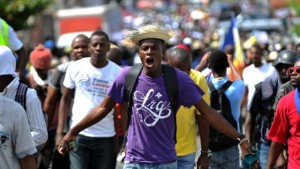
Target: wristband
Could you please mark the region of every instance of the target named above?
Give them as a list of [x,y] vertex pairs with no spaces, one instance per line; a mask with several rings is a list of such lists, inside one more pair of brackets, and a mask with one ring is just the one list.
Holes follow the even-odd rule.
[[207,150],[201,150],[201,154],[208,154],[210,152]]
[[236,138],[239,142],[240,143],[245,137],[246,139],[245,135],[241,134]]
[[239,143],[240,145],[244,142],[249,140],[246,138],[243,138]]

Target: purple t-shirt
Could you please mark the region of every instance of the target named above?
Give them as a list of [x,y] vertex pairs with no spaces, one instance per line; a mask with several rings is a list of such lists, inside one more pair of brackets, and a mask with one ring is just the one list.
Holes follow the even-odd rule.
[[[126,161],[129,161],[143,163],[168,163],[176,160],[175,144],[174,139],[174,131],[175,129],[173,111],[170,102],[168,98],[163,75],[153,78],[149,77],[142,73],[137,79],[136,87],[132,95],[133,97],[132,115],[128,131]],[[203,92],[190,78],[186,73],[176,69],[176,73],[178,81],[178,108],[182,105],[186,107],[189,107],[198,102],[202,98]],[[125,67],[117,77],[115,81],[109,90],[108,95],[114,100],[119,103],[127,102],[126,95],[125,78],[130,68],[131,67]]]

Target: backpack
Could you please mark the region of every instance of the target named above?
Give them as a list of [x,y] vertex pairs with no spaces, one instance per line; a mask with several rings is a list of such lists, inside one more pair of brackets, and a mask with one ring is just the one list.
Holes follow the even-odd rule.
[[[207,83],[211,92],[210,96],[211,102],[211,107],[213,108],[222,115],[224,119],[228,121],[236,130],[237,128],[237,123],[233,117],[231,111],[231,107],[230,102],[226,95],[225,96],[225,92],[229,87],[232,83],[232,82],[228,80],[227,82],[223,84],[219,90],[216,90],[214,86],[211,81]],[[213,151],[218,151],[234,146],[238,144],[238,141],[228,137],[211,127],[210,126],[209,133],[209,149]]]
[[[25,84],[20,82],[18,86],[15,98],[15,101],[19,103],[24,108],[25,112],[27,112],[26,109],[26,94],[29,87],[30,86],[28,86]],[[48,124],[48,118],[46,113],[44,111],[43,113],[45,119],[46,125],[47,126]]]
[[278,80],[266,80],[264,81],[259,83],[255,85],[255,91],[252,103],[250,108],[250,112],[252,117],[255,121],[254,135],[255,142],[263,142],[266,144],[271,145],[271,141],[267,139],[267,134],[271,126],[271,122],[273,121],[274,115],[273,110],[272,108],[275,101],[276,96],[278,88]]
[[[175,144],[176,142],[176,127],[177,129],[176,120],[176,116],[178,101],[178,83],[176,74],[175,70],[176,69],[171,66],[162,64],[162,67],[163,75],[166,86],[166,88],[170,102],[173,112],[175,128],[174,135]],[[131,113],[132,101],[132,96],[134,88],[138,78],[141,73],[143,66],[142,64],[136,64],[131,67],[131,68],[128,73],[125,80],[126,92],[127,99],[129,103],[127,113],[128,113],[128,117],[127,128],[128,129],[130,123],[132,112]]]

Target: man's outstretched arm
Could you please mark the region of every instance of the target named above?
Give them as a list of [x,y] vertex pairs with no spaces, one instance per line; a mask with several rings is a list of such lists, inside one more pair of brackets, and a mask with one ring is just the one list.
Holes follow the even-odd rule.
[[64,154],[73,149],[68,144],[68,143],[75,140],[79,132],[80,132],[86,128],[87,128],[100,121],[113,109],[116,103],[114,100],[113,100],[108,96],[106,96],[104,100],[98,105],[85,117],[76,125],[72,128],[69,131],[63,138],[60,143],[58,149],[59,152],[64,155]]

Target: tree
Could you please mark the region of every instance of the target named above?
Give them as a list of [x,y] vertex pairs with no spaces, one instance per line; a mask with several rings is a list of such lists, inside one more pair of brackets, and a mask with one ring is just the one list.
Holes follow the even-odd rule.
[[[300,16],[300,5],[299,0],[298,1],[296,0],[291,0],[289,4],[291,6],[294,11],[296,16]],[[299,36],[300,36],[300,24],[293,24],[292,27],[292,31]]]
[[33,21],[34,17],[42,12],[54,1],[52,0],[0,0],[0,17],[7,21],[16,31],[18,30],[22,30],[27,29],[32,27],[34,22]]

